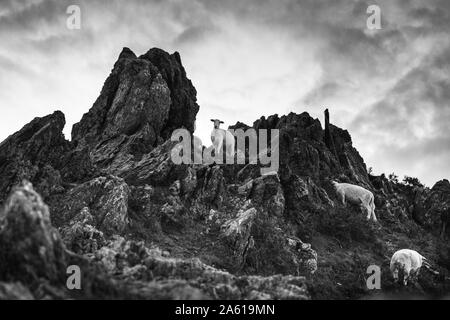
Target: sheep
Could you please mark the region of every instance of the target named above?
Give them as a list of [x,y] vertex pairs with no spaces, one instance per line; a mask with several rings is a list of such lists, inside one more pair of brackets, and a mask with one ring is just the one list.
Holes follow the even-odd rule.
[[214,146],[215,151],[218,154],[222,154],[223,146],[225,140],[226,151],[227,157],[234,157],[235,141],[233,134],[229,131],[220,128],[220,124],[224,123],[223,121],[216,119],[211,119],[212,122],[214,122],[214,128],[211,133],[211,140]]
[[393,278],[397,282],[399,278],[399,271],[403,272],[403,283],[406,287],[409,279],[418,278],[420,269],[422,265],[427,266],[427,263],[424,261],[427,259],[417,252],[413,250],[407,249],[402,249],[395,252],[392,257],[390,263],[390,268]]
[[367,212],[367,220],[373,219],[373,221],[377,222],[375,211],[374,196],[372,192],[362,187],[356,185],[345,183],[339,183],[335,181],[331,181],[337,193],[339,198],[343,205],[346,205],[346,201],[360,206],[362,210]]

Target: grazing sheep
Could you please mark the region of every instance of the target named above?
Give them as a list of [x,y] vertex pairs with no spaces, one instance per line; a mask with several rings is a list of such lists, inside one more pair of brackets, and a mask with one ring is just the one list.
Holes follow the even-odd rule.
[[346,201],[360,206],[362,210],[367,212],[367,219],[369,220],[372,218],[376,223],[375,209],[374,198],[373,193],[366,189],[356,185],[345,183],[340,183],[332,181],[337,193],[340,200],[346,206]]
[[229,131],[220,128],[220,124],[224,123],[223,121],[216,119],[211,119],[212,122],[214,122],[214,128],[211,133],[211,140],[214,145],[215,151],[221,155],[224,142],[225,140],[226,152],[227,156],[230,157],[234,155],[235,141],[233,134]]
[[399,278],[399,271],[403,272],[403,283],[406,287],[409,279],[418,278],[419,272],[423,264],[426,265],[426,258],[421,255],[417,252],[413,250],[407,249],[401,249],[394,253],[391,259],[390,265],[390,269],[393,277],[396,282]]

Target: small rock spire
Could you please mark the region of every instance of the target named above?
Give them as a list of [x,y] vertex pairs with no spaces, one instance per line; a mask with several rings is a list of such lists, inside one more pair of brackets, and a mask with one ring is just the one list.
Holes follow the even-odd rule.
[[329,150],[334,154],[339,163],[340,163],[339,157],[338,157],[333,138],[330,131],[330,125],[329,114],[329,110],[327,109],[326,108],[324,112],[325,118],[325,130],[324,141]]

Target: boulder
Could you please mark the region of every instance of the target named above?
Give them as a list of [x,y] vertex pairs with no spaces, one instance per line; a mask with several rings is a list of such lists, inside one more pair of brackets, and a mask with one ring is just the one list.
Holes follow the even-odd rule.
[[0,262],[0,281],[21,281],[28,284],[36,284],[41,283],[43,279],[51,283],[62,283],[65,279],[67,258],[65,248],[57,230],[52,227],[48,208],[33,188],[31,183],[25,181],[13,190],[0,214]]

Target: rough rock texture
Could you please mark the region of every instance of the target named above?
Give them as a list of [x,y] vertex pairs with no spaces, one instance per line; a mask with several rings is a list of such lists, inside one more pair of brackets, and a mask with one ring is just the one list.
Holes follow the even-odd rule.
[[[280,147],[280,178],[284,181],[288,180],[293,173],[299,176],[307,176],[317,179],[342,175],[345,175],[350,181],[368,186],[370,185],[365,163],[359,153],[352,145],[352,141],[348,132],[330,124],[326,128],[329,138],[326,137],[319,120],[311,118],[307,112],[300,114],[291,113],[281,117],[274,115],[267,118],[263,117],[253,123],[253,128],[257,130],[262,129],[276,129],[280,130],[280,135],[279,139]],[[327,147],[326,139],[330,139],[334,142]]]
[[196,102],[196,91],[189,79],[187,78],[178,53],[171,55],[159,49],[152,49],[144,55],[138,58],[130,49],[124,48],[110,75],[104,85],[100,95],[89,112],[84,115],[80,122],[74,125],[72,132],[72,138],[78,150],[87,150],[93,163],[115,174],[125,171],[123,167],[134,161],[138,161],[145,154],[169,138],[174,129],[184,127],[193,132],[195,117],[199,108]]
[[194,131],[194,123],[199,107],[196,102],[196,90],[187,76],[181,62],[181,58],[178,51],[171,55],[162,50],[157,48],[153,48],[139,58],[148,60],[159,69],[162,76],[170,90],[171,103],[169,113],[169,117],[161,133],[163,139],[168,139],[174,130],[182,127],[187,129],[192,132]]
[[82,254],[94,253],[105,244],[104,233],[95,228],[95,219],[91,214],[88,207],[85,207],[70,221],[68,226],[63,227],[60,232],[64,242],[67,248],[75,253]]
[[147,281],[161,279],[178,279],[179,283],[189,287],[188,296],[181,298],[232,299],[307,299],[308,295],[303,277],[281,276],[264,277],[254,276],[245,276],[237,277],[227,272],[208,266],[196,258],[190,259],[181,259],[169,257],[168,254],[156,249],[147,249],[142,242],[135,242],[116,237],[109,244],[98,251],[95,259],[104,265],[108,272],[114,274],[120,274],[124,277]]
[[65,151],[68,150],[68,143],[65,139],[62,130],[65,124],[65,118],[62,112],[57,111],[52,114],[41,118],[36,118],[16,133],[10,136],[0,144],[0,201],[3,201],[13,186],[19,183],[24,179],[32,181],[40,193],[45,196],[61,191],[61,178],[58,170],[63,164],[62,159]]
[[[416,202],[416,207],[415,216],[421,223],[441,236],[450,236],[450,231],[448,227],[450,223],[450,182],[445,179],[440,181],[439,181],[429,190],[424,190],[421,188],[417,188],[416,193],[418,198]],[[422,197],[426,196],[424,200],[420,201]]]
[[236,217],[225,222],[221,227],[223,231],[223,236],[232,248],[233,250],[233,255],[238,259],[237,263],[240,265],[244,265],[246,256],[248,250],[253,248],[255,243],[253,238],[251,234],[251,230],[257,213],[257,209],[251,208],[244,211],[242,210],[237,213]]
[[75,221],[85,219],[77,216],[83,214],[87,207],[89,218],[89,223],[98,229],[109,234],[120,233],[124,231],[128,224],[128,200],[130,191],[128,186],[123,179],[113,176],[97,178],[79,185],[68,191],[64,198],[65,200],[55,208],[53,216],[55,221],[58,226],[65,221]]
[[278,216],[282,216],[284,212],[285,208],[285,200],[281,184],[277,174],[273,174],[271,175],[267,175],[254,179],[252,189],[249,196],[253,203],[256,203],[261,209],[263,208],[268,211],[268,215]]
[[63,243],[57,231],[51,225],[48,208],[43,202],[41,198],[33,189],[30,183],[25,182],[14,190],[6,202],[4,208],[0,214],[0,261],[0,280],[5,281],[25,281],[29,283],[38,283],[42,278],[52,282],[57,282],[61,280],[65,272],[66,255]]
[[6,283],[0,282],[0,300],[33,300],[34,298],[33,296],[25,286],[20,283]]
[[[93,106],[73,128],[71,143],[63,137],[64,116],[61,112],[35,119],[0,144],[0,299],[63,299],[67,298],[160,299],[245,299],[370,298],[374,294],[366,288],[367,267],[376,263],[382,270],[382,291],[386,294],[410,294],[440,298],[450,292],[450,252],[448,223],[450,215],[450,183],[444,179],[430,189],[411,178],[401,182],[393,178],[369,175],[363,159],[354,147],[349,133],[333,125],[330,112],[325,112],[325,127],[306,113],[263,117],[249,126],[239,121],[231,128],[278,129],[280,166],[277,172],[261,175],[261,164],[174,164],[170,153],[180,151],[169,137],[174,129],[184,127],[193,132],[198,107],[195,88],[187,77],[178,53],[169,54],[159,49],[153,49],[139,57],[125,47]],[[413,248],[428,258],[434,272],[422,271],[418,282],[406,288],[398,288],[389,276],[389,258],[399,248]],[[368,222],[357,206],[342,206],[329,180],[336,180],[360,185],[374,192],[378,224]],[[82,290],[67,290],[67,268],[70,264],[79,266],[83,274]],[[248,159],[249,151],[245,145],[235,152],[238,159]]]

